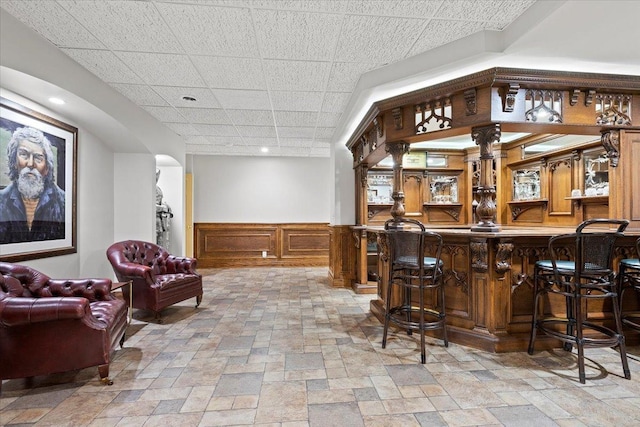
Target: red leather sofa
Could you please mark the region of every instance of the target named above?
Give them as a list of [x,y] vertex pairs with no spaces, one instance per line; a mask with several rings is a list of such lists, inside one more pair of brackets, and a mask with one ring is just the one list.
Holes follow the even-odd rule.
[[118,344],[122,347],[128,322],[126,302],[111,295],[112,280],[108,279],[52,279],[37,270],[23,265],[0,262],[0,379],[25,378],[97,366],[102,383],[113,384],[108,377],[112,354]]
[[[107,250],[107,257],[111,264],[118,280],[122,282],[132,280],[133,307],[153,311],[157,320],[161,321],[160,312],[166,307],[196,296],[196,309],[199,305],[203,297],[202,276],[195,270],[197,262],[195,258],[173,256],[162,247],[150,242],[134,240],[113,243]],[[129,286],[122,287],[125,300],[129,300]]]

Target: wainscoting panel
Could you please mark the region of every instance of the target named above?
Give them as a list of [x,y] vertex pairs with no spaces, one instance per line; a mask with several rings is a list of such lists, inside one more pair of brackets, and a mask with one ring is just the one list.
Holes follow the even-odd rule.
[[249,224],[227,223],[196,223],[194,232],[195,250],[195,255],[198,260],[198,266],[203,268],[224,267],[273,266],[329,266],[330,231],[328,224],[305,223],[293,224]]

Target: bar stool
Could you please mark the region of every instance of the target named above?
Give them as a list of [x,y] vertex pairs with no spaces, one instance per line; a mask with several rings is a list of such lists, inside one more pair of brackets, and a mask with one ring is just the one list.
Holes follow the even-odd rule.
[[640,237],[636,241],[636,253],[639,258],[630,258],[621,260],[619,264],[619,273],[618,277],[619,281],[621,313],[622,324],[625,325],[640,331],[640,313],[625,313],[623,310],[624,298],[624,293],[628,290],[635,290],[638,296],[640,293]]
[[[443,263],[441,259],[443,240],[439,234],[425,230],[424,224],[412,219],[399,218],[386,221],[384,226],[389,250],[389,273],[386,293],[384,326],[382,344],[382,348],[386,347],[389,324],[391,322],[404,329],[411,335],[413,330],[420,330],[421,360],[422,365],[426,362],[425,343],[425,331],[441,329],[445,347],[448,347],[446,326],[444,285],[442,279],[442,271]],[[391,303],[393,287],[400,290],[400,301],[396,306]],[[430,306],[425,305],[425,292],[430,294]],[[418,297],[416,307],[414,297]],[[424,256],[427,251],[430,256]]]
[[[592,347],[619,347],[620,354],[625,378],[631,379],[627,359],[618,298],[618,286],[612,266],[614,243],[628,225],[627,220],[599,219],[586,220],[578,226],[575,233],[559,235],[550,238],[548,245],[550,260],[541,260],[536,263],[534,275],[534,298],[531,333],[528,353],[533,354],[537,330],[562,341],[565,350],[570,351],[576,346],[578,354],[579,381],[585,384],[584,348]],[[595,299],[611,299],[616,330],[588,320],[588,301]],[[544,313],[544,306],[540,307],[541,298],[559,294],[564,297],[567,309],[565,318],[548,313]]]

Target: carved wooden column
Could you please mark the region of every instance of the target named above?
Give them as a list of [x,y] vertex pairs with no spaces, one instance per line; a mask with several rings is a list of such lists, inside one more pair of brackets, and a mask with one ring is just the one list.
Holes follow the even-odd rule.
[[472,128],[472,138],[480,148],[480,179],[478,189],[480,196],[480,200],[476,210],[476,214],[478,218],[478,224],[471,227],[471,231],[499,231],[500,227],[493,222],[497,210],[495,202],[495,191],[493,176],[493,160],[494,158],[492,146],[494,142],[499,141],[501,134],[500,124],[493,124],[488,126]]
[[409,143],[399,142],[401,143],[386,143],[386,151],[392,155],[393,161],[393,191],[392,196],[394,203],[391,209],[391,215],[395,218],[403,217],[405,213],[403,184],[402,173],[403,170],[402,165],[402,161],[403,155],[409,151]]

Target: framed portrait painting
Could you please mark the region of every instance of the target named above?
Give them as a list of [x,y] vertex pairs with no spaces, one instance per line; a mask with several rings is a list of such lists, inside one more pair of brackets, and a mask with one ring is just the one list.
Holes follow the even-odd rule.
[[76,253],[76,190],[77,128],[4,98],[0,98],[0,260],[12,262]]

